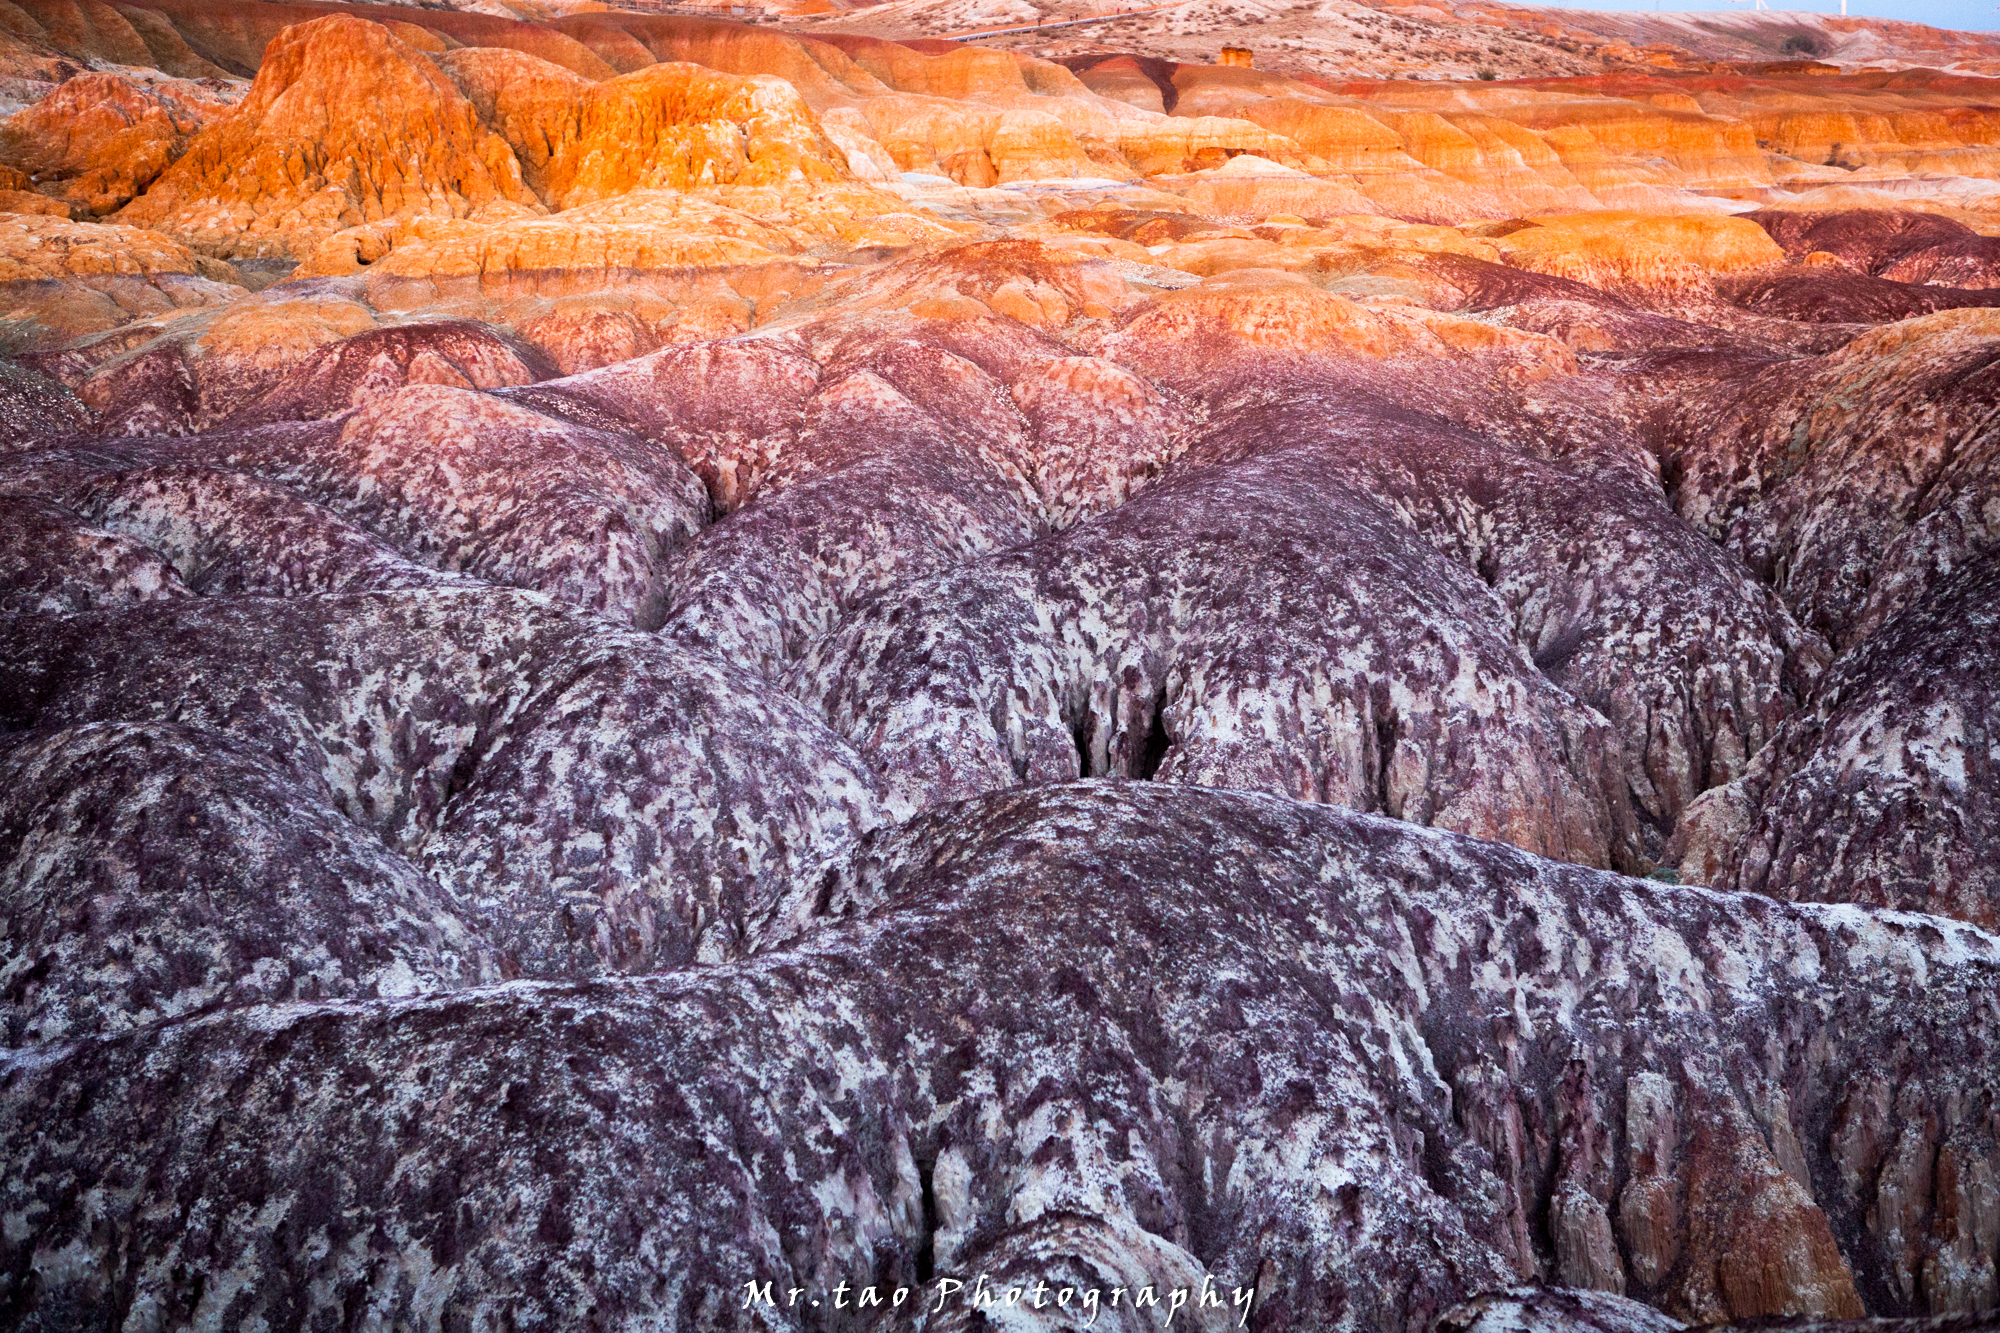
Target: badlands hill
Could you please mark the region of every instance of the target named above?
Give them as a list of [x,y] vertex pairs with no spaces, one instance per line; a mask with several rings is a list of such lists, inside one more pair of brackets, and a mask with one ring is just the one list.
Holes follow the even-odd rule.
[[1248,0],[966,43],[941,33],[1076,11],[909,1],[757,21],[508,3],[460,9],[210,0],[0,0],[0,517],[0,1325],[19,1329],[1158,1330],[1176,1290],[1175,1329],[1662,1333],[1688,1326],[1974,1331],[2000,1320],[2000,111],[1985,38],[1856,20],[1325,4],[1267,15]]

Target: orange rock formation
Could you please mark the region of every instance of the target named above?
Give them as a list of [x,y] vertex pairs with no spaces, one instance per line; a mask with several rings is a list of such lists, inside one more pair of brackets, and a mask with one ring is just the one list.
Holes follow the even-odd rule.
[[97,217],[114,211],[142,191],[187,150],[190,140],[229,109],[199,85],[177,80],[145,87],[115,74],[95,73],[72,78],[39,103],[0,124],[0,159],[50,193]]
[[273,42],[246,97],[230,116],[197,135],[186,154],[120,216],[129,225],[158,229],[227,256],[293,255],[334,231],[371,221],[412,215],[472,216],[498,207],[533,208],[536,204],[505,141],[482,126],[472,106],[437,66],[381,25],[338,15],[286,30]]

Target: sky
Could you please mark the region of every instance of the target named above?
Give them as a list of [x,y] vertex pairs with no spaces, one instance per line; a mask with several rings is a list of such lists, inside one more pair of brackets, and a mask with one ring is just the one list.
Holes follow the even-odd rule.
[[[1940,27],[1982,31],[2000,29],[2000,15],[1993,0],[1848,0],[1848,15],[1905,20]],[[1665,0],[1645,0],[1577,0],[1565,7],[1607,10],[1750,10],[1750,0],[1732,4],[1724,0]],[[1771,10],[1792,9],[1827,14],[1839,14],[1839,0],[1765,0]],[[1535,0],[1553,6],[1564,6],[1564,0]]]

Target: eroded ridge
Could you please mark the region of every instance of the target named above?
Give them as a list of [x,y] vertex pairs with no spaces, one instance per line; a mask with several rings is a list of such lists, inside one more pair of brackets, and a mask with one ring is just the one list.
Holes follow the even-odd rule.
[[[1180,1291],[1174,1327],[1482,1333],[1660,1333],[1795,1317],[1821,1333],[1975,1333],[2000,1312],[2000,504],[1999,172],[1986,38],[1867,20],[1412,8],[1240,14],[1208,2],[959,44],[923,36],[1021,13],[926,0],[749,23],[678,14],[144,0],[109,8],[18,0],[0,34],[0,336],[0,1323],[9,1327],[1157,1331],[1168,1310],[1108,1298]],[[974,1305],[1039,1283],[1098,1303]]]
[[[907,1284],[944,1272],[1090,1286],[1212,1274],[1262,1288],[1271,1327],[1367,1328],[1421,1323],[1471,1291],[1534,1274],[1646,1296],[1711,1318],[1785,1298],[1835,1316],[1886,1300],[1947,1299],[1981,1257],[1951,1222],[1961,1181],[1987,1178],[1999,1147],[1976,1098],[1993,1047],[2000,950],[1973,927],[1626,881],[1481,842],[1276,798],[1109,781],[982,797],[874,840],[820,889],[819,917],[866,913],[757,961],[591,986],[520,985],[396,1003],[252,1009],[48,1050],[13,1069],[6,1106],[7,1207],[75,1257],[38,1299],[86,1317],[114,1316],[135,1301],[290,1324],[358,1299],[386,1312],[452,1308],[475,1320],[582,1299],[606,1326],[764,1327],[736,1298],[742,1272],[814,1288],[842,1273]],[[95,1205],[70,1201],[122,1161],[146,1182]],[[129,1244],[162,1259],[121,1288],[116,1255]],[[1921,1019],[1894,996],[1913,969],[1927,977]],[[181,1216],[245,1216],[244,1225],[190,1232]]]

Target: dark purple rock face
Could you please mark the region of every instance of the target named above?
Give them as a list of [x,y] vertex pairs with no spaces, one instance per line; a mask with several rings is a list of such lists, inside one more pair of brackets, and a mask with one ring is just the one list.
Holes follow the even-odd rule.
[[62,383],[0,357],[0,451],[10,451],[31,441],[85,428],[89,421],[89,412]]
[[403,994],[497,981],[508,974],[507,959],[470,927],[452,897],[408,860],[344,816],[319,775],[290,768],[217,732],[167,722],[108,722],[52,729],[0,748],[0,855],[7,865],[4,963],[9,1045],[115,1031],[232,1003]]
[[1859,272],[1897,282],[1952,288],[1986,289],[2000,284],[2000,240],[1980,235],[1963,223],[1933,213],[1860,210],[1820,212],[1771,210],[1748,214],[1790,255],[1798,259],[1814,251],[1834,255]]
[[1931,580],[2000,540],[2000,444],[1989,422],[2000,395],[2000,350],[1991,339],[2000,317],[1971,309],[1946,311],[1884,327],[1827,356],[1755,366],[1686,394],[1668,413],[1661,447],[1680,515],[1740,554],[1755,574],[1775,587],[1801,622],[1846,649],[1920,594]]
[[312,347],[274,346],[212,348],[201,330],[171,332],[130,345],[143,334],[115,331],[74,350],[39,353],[35,360],[73,381],[80,397],[94,411],[96,429],[107,435],[186,435],[209,430],[224,422],[239,425],[329,418],[361,405],[371,397],[412,384],[487,390],[550,378],[559,373],[548,359],[518,337],[470,320],[442,320],[377,328]]
[[[510,987],[408,1000],[250,1008],[49,1050],[9,1070],[0,1133],[10,1145],[0,1208],[37,1219],[32,1239],[4,1240],[8,1271],[46,1274],[5,1294],[15,1312],[115,1322],[138,1303],[222,1320],[307,1326],[359,1300],[390,1313],[439,1302],[473,1325],[582,1303],[599,1327],[757,1328],[792,1322],[740,1303],[744,1281],[828,1291],[840,1281],[916,1286],[946,1274],[1106,1288],[1130,1281],[1255,1288],[1265,1329],[1419,1327],[1472,1292],[1540,1272],[1715,1310],[1731,1287],[1844,1238],[1854,1262],[1816,1296],[1830,1308],[1915,1280],[1909,1254],[1859,1244],[1890,1186],[1886,1174],[1843,1184],[1855,1123],[1878,1087],[1908,1114],[1875,1131],[1989,1171],[2000,1148],[1975,1095],[2000,1044],[2000,948],[1975,929],[1622,880],[1501,847],[1287,800],[1158,784],[1096,782],[980,798],[875,838],[821,883],[796,941],[758,958],[645,979]],[[1954,1244],[1936,1184],[1893,1205],[1944,1253]],[[1915,972],[1925,975],[1922,1016],[1869,994]],[[94,1202],[79,1187],[124,1168],[133,1183]],[[1654,1203],[1660,1181],[1686,1194],[1677,1217]],[[159,1256],[129,1279],[117,1255]]]
[[374,394],[363,406],[326,421],[228,428],[183,439],[151,437],[99,450],[25,451],[0,461],[0,492],[58,502],[82,521],[149,540],[184,574],[216,584],[212,591],[277,594],[466,582],[529,587],[622,621],[653,627],[663,618],[673,551],[707,524],[710,508],[699,479],[670,450],[639,438],[581,426],[470,390],[418,385]]
[[1735,797],[1755,809],[1749,834],[1731,847],[1721,881],[1783,898],[1857,902],[1954,916],[1993,929],[2000,926],[2000,879],[1994,842],[2000,828],[2000,552],[1990,551],[1934,586],[1923,600],[1895,616],[1837,666],[1819,690],[1811,708],[1791,717],[1735,793],[1718,793],[1712,805]]
[[481,324],[459,320],[394,326],[368,331],[322,347],[282,374],[275,384],[233,412],[232,420],[244,424],[332,417],[388,390],[419,384],[486,390],[551,378],[557,373],[553,364],[523,341]]
[[10,615],[72,611],[189,595],[174,564],[160,551],[111,531],[86,526],[76,514],[50,501],[27,496],[0,496],[0,610]]
[[641,969],[743,951],[789,868],[809,869],[879,821],[875,784],[849,748],[797,703],[744,673],[526,594],[481,588],[335,596],[167,599],[156,616],[20,617],[10,621],[0,660],[0,694],[11,700],[8,722],[29,738],[112,724],[174,723],[262,761],[280,778],[310,782],[322,803],[435,881],[440,903],[457,903],[526,975]]
[[660,346],[672,324],[465,293],[441,317],[366,306],[393,282],[317,278],[254,297],[339,308],[318,331],[245,351],[216,314],[80,337],[0,369],[0,1328],[1010,1332],[1663,1333],[1694,1327],[1969,1333],[2000,1318],[2000,328],[1989,240],[1923,214],[1754,215],[1797,262],[1648,295],[1632,272],[1583,282],[1459,254],[1364,248],[1206,281],[1131,248],[1241,236],[1188,213],[1098,208],[1045,220],[1108,257],[1022,240],[927,241],[888,258],[799,256],[742,336]]
[[1887,323],[1947,309],[2000,306],[2000,293],[1989,289],[1969,290],[1876,278],[1834,265],[1809,269],[1762,272],[1717,282],[1719,294],[1736,306],[1761,314],[1814,323]]
[[[1536,1286],[1525,1286],[1481,1295],[1449,1311],[1434,1325],[1435,1333],[1677,1333],[1688,1326],[1642,1304],[1607,1293]],[[1702,1333],[1946,1333],[1989,1333],[1995,1326],[1996,1316],[1974,1314],[1900,1319],[1823,1319],[1810,1316],[1766,1317],[1739,1323],[1701,1325]]]

